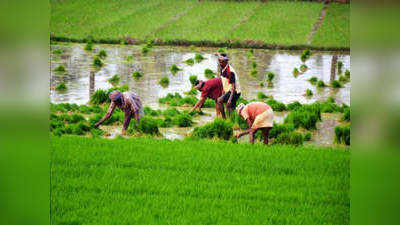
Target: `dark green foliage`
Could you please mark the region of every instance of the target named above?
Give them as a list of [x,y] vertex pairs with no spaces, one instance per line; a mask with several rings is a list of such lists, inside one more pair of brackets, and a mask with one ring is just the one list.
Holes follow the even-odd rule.
[[[158,102],[162,104],[168,104],[172,106],[182,106],[189,105],[187,106],[192,106],[199,100],[194,96],[189,96],[183,97],[178,93],[173,94],[169,93],[164,97],[163,98],[159,98]],[[204,104],[203,107],[215,107],[215,101],[210,99],[207,99]]]
[[269,82],[270,82],[274,79],[275,75],[273,72],[269,72],[267,76],[268,83]]
[[339,74],[341,74],[341,73],[343,66],[343,62],[342,61],[338,61],[337,65]]
[[84,50],[90,51],[93,50],[93,43],[91,42],[87,42],[84,48]]
[[257,98],[260,100],[263,100],[268,98],[268,96],[262,92],[258,92],[257,94]]
[[262,88],[263,87],[265,86],[264,83],[266,81],[262,80],[264,81],[260,81],[259,84]]
[[174,124],[175,124],[180,127],[189,127],[193,125],[192,117],[186,113],[182,113],[177,115],[174,117]]
[[[112,114],[110,118],[105,121],[104,121],[103,125],[111,125],[115,123],[122,123],[124,119],[124,114],[120,111],[115,110],[113,114]],[[99,113],[94,115],[89,118],[89,124],[93,127],[95,123],[99,121],[103,118],[104,114],[105,113],[101,114]]]
[[159,135],[160,133],[158,127],[158,120],[154,118],[147,116],[145,116],[140,119],[140,123],[138,124],[135,122],[131,122],[130,126],[127,131],[128,134],[132,134],[136,132],[135,131],[140,133],[154,135]]
[[253,69],[255,69],[257,66],[257,62],[253,61],[252,60],[252,64],[251,64]]
[[251,72],[249,73],[253,76],[255,76],[259,73],[258,72],[256,68],[252,68]]
[[343,120],[341,121],[350,121],[351,116],[349,115],[351,115],[350,108],[345,108],[343,111],[343,115],[341,119]]
[[308,59],[309,59],[311,55],[311,51],[308,49],[304,50],[304,51],[301,56],[301,61],[304,62]]
[[146,46],[142,47],[142,50],[141,51],[143,55],[145,55],[149,52],[149,48]]
[[312,84],[316,84],[318,80],[318,78],[316,77],[311,77],[309,80],[310,83]]
[[302,104],[300,102],[296,101],[287,105],[287,110],[290,111],[296,110],[302,107]]
[[303,108],[298,109],[294,111],[291,111],[285,119],[285,123],[292,123],[296,129],[300,127],[302,127],[309,130],[315,130],[316,128],[316,123],[320,120],[320,116],[319,113],[302,107]]
[[59,91],[63,91],[67,90],[67,87],[64,82],[62,82],[56,86],[55,89],[55,90]]
[[273,99],[268,99],[266,103],[274,110],[272,111],[285,111],[286,109],[286,105],[283,103],[277,101]]
[[64,114],[63,113],[62,118],[64,118],[64,121],[70,123],[77,123],[82,121],[86,121],[84,117],[80,114],[72,114],[70,115]]
[[229,120],[225,120],[220,118],[216,118],[213,122],[205,124],[205,125],[197,127],[194,128],[192,136],[196,137],[203,138],[217,138],[227,140],[229,140],[233,134],[233,124]]
[[239,128],[243,130],[248,128],[248,125],[246,121],[243,117],[238,115],[236,111],[234,111],[231,116],[230,119],[230,120],[234,125],[234,126]]
[[205,59],[201,54],[197,53],[195,55],[195,61],[198,63]]
[[303,72],[307,71],[308,69],[308,67],[304,64],[300,66],[300,71]]
[[312,133],[310,131],[306,131],[308,132],[305,132],[304,137],[304,141],[310,141],[312,137]]
[[197,80],[197,76],[195,75],[191,75],[189,78],[189,80],[193,87],[194,85],[195,87],[195,83]]
[[313,92],[309,89],[307,89],[306,92],[306,96],[308,96],[308,97],[313,95]]
[[104,133],[104,131],[100,129],[96,128],[92,128],[91,130],[90,128],[90,132],[92,136],[92,137],[96,138],[102,136]]
[[177,72],[181,70],[176,64],[174,64],[170,66],[170,70],[172,74],[176,74]]
[[341,88],[342,87],[339,81],[335,80],[334,79],[331,83],[332,87],[335,88]]
[[317,87],[325,87],[326,86],[324,82],[321,80],[320,79],[317,83]]
[[277,138],[281,133],[285,133],[294,131],[295,130],[294,125],[289,123],[290,124],[280,124],[274,123],[273,127],[270,131],[269,134],[269,138]]
[[335,103],[335,101],[334,97],[330,96],[326,99],[327,104],[328,103]]
[[108,79],[108,82],[114,86],[117,86],[119,84],[120,80],[120,78],[118,74],[115,74],[115,75]]
[[192,58],[187,59],[186,61],[184,61],[186,64],[191,66],[194,65],[194,59]]
[[294,131],[290,132],[287,132],[279,134],[277,138],[274,140],[274,144],[280,144],[293,145],[298,146],[303,144],[303,135],[299,132]]
[[350,71],[346,69],[345,74],[345,76],[349,78],[350,76]]
[[222,54],[226,54],[227,49],[225,48],[219,48],[217,51]]
[[60,49],[56,49],[51,52],[56,55],[60,55],[63,54],[63,49],[59,48]]
[[150,116],[154,117],[162,115],[161,114],[161,110],[154,110],[147,106],[146,105],[143,109],[144,113],[146,116]]
[[166,76],[162,77],[159,81],[159,84],[163,87],[165,88],[166,87],[169,85],[169,78]]
[[206,100],[203,105],[202,107],[205,108],[212,108],[216,106],[215,100],[210,99],[206,99]]
[[215,74],[211,69],[207,68],[206,70],[205,68],[204,74],[207,79],[210,79],[215,77]]
[[348,145],[350,145],[350,125],[345,125],[343,126],[336,126],[335,129],[335,138],[337,143],[342,143]]
[[90,107],[86,105],[82,105],[80,106],[79,106],[78,110],[80,113],[89,114],[93,112],[93,109]]
[[240,105],[238,104],[242,103],[246,105],[250,102],[242,97],[240,97],[237,101],[237,105]]
[[188,91],[183,93],[190,96],[196,96],[198,91],[196,90],[198,89],[193,88]]
[[131,77],[137,80],[143,76],[139,71],[134,71],[131,76],[133,76]]
[[342,75],[338,77],[340,78],[338,80],[343,83],[345,83],[349,81],[350,80],[346,77]]
[[108,93],[106,90],[98,89],[93,94],[90,99],[90,103],[95,104],[102,104],[106,102],[109,102],[109,98]]
[[50,103],[50,111],[53,112],[59,111],[60,112],[65,112],[69,111],[73,112],[78,110],[79,106],[77,104],[73,103],[74,104],[68,103],[64,103],[54,104]]
[[95,57],[93,61],[93,66],[98,67],[102,67],[104,64],[102,60],[101,61],[100,57]]
[[167,108],[166,110],[162,111],[162,115],[166,117],[175,117],[175,116],[180,114],[179,110],[178,110],[175,108]]
[[117,90],[121,92],[124,92],[129,91],[129,87],[126,83],[125,85],[119,86],[114,87],[107,90],[107,95],[108,95],[113,91]]
[[294,68],[292,74],[293,72],[294,77],[295,76],[299,75],[300,71],[299,72],[298,68]]
[[99,57],[103,59],[107,57],[107,52],[103,49],[99,51],[98,56]]
[[64,66],[62,65],[57,66],[54,70],[54,71],[59,72],[65,72],[66,70]]

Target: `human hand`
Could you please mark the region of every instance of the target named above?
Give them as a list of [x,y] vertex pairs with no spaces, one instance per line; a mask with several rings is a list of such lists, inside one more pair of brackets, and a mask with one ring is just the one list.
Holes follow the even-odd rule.
[[94,127],[97,128],[100,126],[100,123],[98,122],[94,124]]

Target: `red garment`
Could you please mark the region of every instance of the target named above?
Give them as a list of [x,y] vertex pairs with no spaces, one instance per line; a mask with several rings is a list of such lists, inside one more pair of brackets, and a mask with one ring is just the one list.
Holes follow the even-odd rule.
[[201,97],[207,97],[212,99],[215,100],[222,95],[222,89],[223,91],[222,82],[220,78],[213,78],[211,79],[205,82],[205,83],[202,89]]

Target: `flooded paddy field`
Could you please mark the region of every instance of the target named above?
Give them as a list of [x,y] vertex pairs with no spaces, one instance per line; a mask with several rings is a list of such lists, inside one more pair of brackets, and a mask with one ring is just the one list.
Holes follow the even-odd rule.
[[[189,77],[196,74],[199,79],[205,79],[204,70],[208,68],[217,72],[217,58],[214,54],[218,48],[199,48],[160,46],[155,46],[145,55],[141,53],[142,47],[135,45],[95,45],[92,51],[84,51],[85,44],[67,43],[60,43],[51,45],[50,99],[52,103],[69,103],[86,104],[95,90],[113,88],[107,80],[116,74],[121,77],[120,85],[127,84],[131,90],[140,95],[144,104],[158,110],[168,106],[158,104],[158,99],[174,92],[182,94],[191,88]],[[248,56],[248,49],[227,49],[231,65],[238,74],[243,97],[248,100],[257,98],[258,92],[262,92],[278,101],[288,104],[297,101],[304,104],[325,100],[329,97],[333,97],[338,105],[345,104],[350,105],[350,82],[344,84],[342,88],[334,88],[330,87],[318,88],[308,81],[312,76],[330,84],[332,59],[335,54],[343,64],[342,72],[350,68],[350,55],[342,52],[319,52],[313,51],[311,57],[305,63],[309,70],[295,77],[292,72],[295,67],[299,68],[303,64],[300,58],[302,51],[281,51],[256,49],[252,60]],[[339,124],[340,116],[334,114],[330,115],[324,114],[317,131],[313,133],[312,142],[324,145],[332,144],[334,136],[333,127]],[[160,128],[161,133],[168,138],[182,138],[194,128]],[[215,115],[215,109],[202,109],[207,114],[194,119],[196,126],[212,121]],[[107,52],[103,67],[96,69],[92,66],[93,60],[102,48]],[[191,66],[183,62],[188,59],[194,57],[196,53],[202,54],[206,59]],[[269,72],[276,74],[271,86],[260,86],[260,81],[264,80]],[[275,121],[281,123],[284,119],[286,112],[275,112]],[[158,84],[159,80],[165,76],[169,77],[169,85],[165,88]],[[60,92],[54,89],[61,81],[66,84],[67,90]],[[181,70],[174,75],[170,71],[170,67],[175,63]],[[255,60],[258,72],[256,76],[251,76],[252,64]],[[142,72],[143,77],[135,79],[131,76],[134,71]],[[66,68],[66,72],[57,72],[53,70],[61,64]],[[305,93],[308,88],[314,93],[312,97],[306,97]],[[115,135],[120,132],[121,126],[109,131]],[[56,49],[61,49],[62,54],[53,53]]]

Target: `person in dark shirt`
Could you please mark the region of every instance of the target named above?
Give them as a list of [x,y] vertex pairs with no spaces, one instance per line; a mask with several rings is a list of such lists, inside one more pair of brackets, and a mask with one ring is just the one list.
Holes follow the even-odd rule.
[[209,98],[215,100],[216,104],[216,113],[218,117],[221,114],[224,119],[226,118],[222,103],[217,102],[218,99],[222,94],[223,89],[222,84],[221,78],[213,78],[207,81],[197,80],[195,84],[195,88],[201,92],[201,96],[197,103],[195,105],[190,111],[189,113],[190,113],[197,109],[200,110],[200,109],[203,105],[206,99]]

